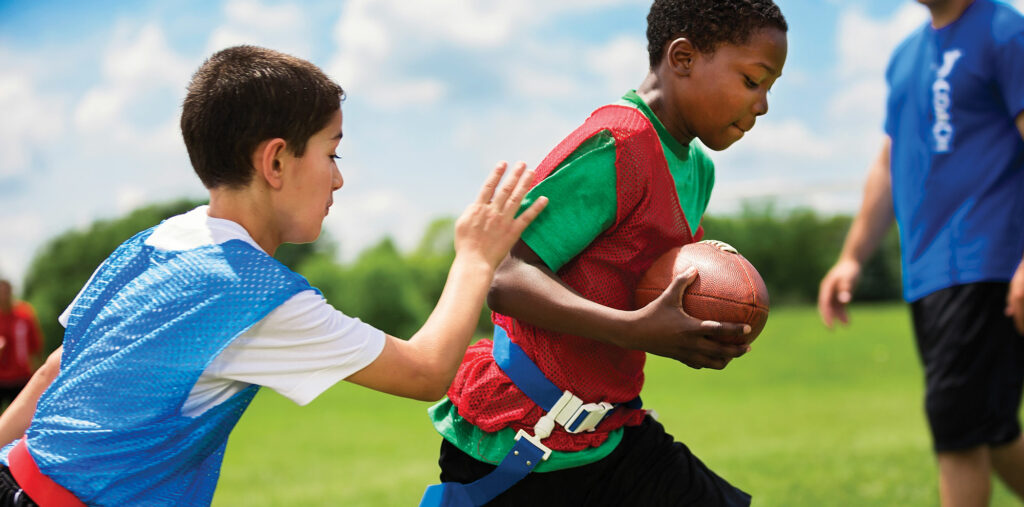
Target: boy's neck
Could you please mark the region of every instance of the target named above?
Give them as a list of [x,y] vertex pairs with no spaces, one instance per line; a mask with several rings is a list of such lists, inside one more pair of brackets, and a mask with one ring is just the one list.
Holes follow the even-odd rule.
[[665,97],[668,91],[664,89],[663,81],[655,71],[651,71],[637,89],[636,93],[651,109],[668,131],[680,144],[687,146],[693,140],[694,136],[688,132],[684,125],[682,113],[678,107],[674,107],[672,102]]
[[273,255],[281,243],[268,225],[271,221],[271,217],[266,215],[267,205],[261,202],[260,192],[252,184],[242,189],[228,189],[218,188],[210,189],[210,202],[207,214],[213,218],[229,220],[242,226],[259,246],[269,255]]
[[972,4],[974,0],[938,0],[925,4],[930,12],[932,20],[932,27],[935,29],[941,29],[951,24],[960,18],[964,11]]

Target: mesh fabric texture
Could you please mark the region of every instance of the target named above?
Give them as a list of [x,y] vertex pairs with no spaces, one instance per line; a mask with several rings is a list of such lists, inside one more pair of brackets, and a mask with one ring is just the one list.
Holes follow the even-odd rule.
[[41,398],[27,437],[28,446],[41,471],[90,505],[161,505],[210,504],[217,480],[227,436],[259,388],[253,385],[195,418],[182,416],[181,407],[202,371],[232,340],[297,292],[311,289],[305,279],[240,239],[183,251],[160,251],[144,244],[152,228],[125,242],[107,259],[72,309],[65,338],[60,375]]
[[[655,129],[647,118],[635,108],[610,104],[596,110],[585,123],[559,144],[538,167],[534,185],[543,180],[584,141],[600,131],[608,131],[614,136],[616,145],[617,209],[615,223],[591,243],[584,251],[558,271],[558,276],[585,298],[609,307],[626,310],[633,310],[633,296],[637,283],[649,266],[667,249],[693,241]],[[547,330],[494,312],[492,320],[507,331],[511,339],[518,344],[556,386],[572,392],[586,402],[624,403],[638,396],[643,383],[644,352],[625,349],[586,338]],[[469,348],[448,394],[461,416],[484,431],[494,432],[507,427],[530,430],[544,412],[519,390],[498,367],[491,354],[492,342],[482,341]],[[608,432],[626,425],[639,425],[643,420],[644,410],[620,408],[599,424],[595,431],[571,435],[559,426],[543,443],[550,448],[562,451],[575,451],[600,445],[608,438]]]

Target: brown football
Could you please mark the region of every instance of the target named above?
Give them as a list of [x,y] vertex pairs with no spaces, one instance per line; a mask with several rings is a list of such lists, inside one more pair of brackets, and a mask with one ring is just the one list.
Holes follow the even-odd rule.
[[697,268],[697,278],[685,290],[683,300],[683,311],[696,318],[722,322],[745,323],[751,326],[751,333],[729,342],[748,343],[758,336],[765,326],[769,311],[769,297],[764,281],[754,267],[734,248],[721,241],[707,240],[671,249],[656,260],[638,283],[635,294],[635,308],[641,308],[660,296],[675,278],[692,265]]

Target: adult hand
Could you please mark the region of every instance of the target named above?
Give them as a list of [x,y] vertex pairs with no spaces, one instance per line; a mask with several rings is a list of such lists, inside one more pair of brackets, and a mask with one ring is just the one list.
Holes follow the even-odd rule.
[[1007,302],[1005,314],[1013,319],[1015,327],[1018,333],[1024,335],[1024,261],[1022,261],[1011,280],[1007,296]]
[[852,300],[852,294],[860,276],[861,266],[859,262],[852,260],[840,260],[827,273],[820,284],[818,299],[818,310],[823,322],[827,327],[831,328],[835,319],[837,319],[844,324],[848,324],[847,304]]
[[733,359],[749,351],[749,341],[739,344],[717,341],[715,337],[732,338],[748,334],[751,330],[749,325],[738,323],[728,323],[698,319],[687,314],[681,307],[684,290],[696,279],[697,269],[691,268],[676,278],[660,296],[645,307],[635,311],[636,319],[630,327],[634,331],[627,339],[626,347],[643,350],[658,355],[675,359],[695,369],[708,368],[721,370]]
[[512,172],[503,184],[498,188],[501,179],[507,168],[507,162],[499,162],[484,184],[476,200],[464,211],[455,224],[455,247],[457,255],[466,255],[479,256],[493,269],[504,259],[509,249],[519,238],[524,229],[534,220],[547,204],[547,197],[540,197],[528,208],[516,217],[522,201],[529,189],[534,175],[533,171],[527,171],[524,163],[518,162]]

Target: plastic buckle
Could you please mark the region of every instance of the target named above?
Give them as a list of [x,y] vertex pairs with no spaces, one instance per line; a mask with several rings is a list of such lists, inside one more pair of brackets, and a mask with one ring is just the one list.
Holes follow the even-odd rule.
[[580,433],[584,431],[593,431],[606,415],[616,407],[608,402],[601,402],[599,403],[590,403],[582,405],[576,411],[563,426],[568,432],[573,434]]
[[541,443],[539,439],[534,436],[530,435],[523,430],[519,430],[515,436],[515,440],[517,441],[524,438],[540,450],[543,451],[542,461],[546,460],[550,457],[552,450]]

